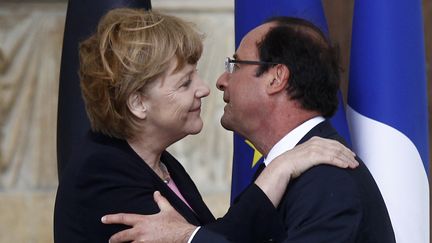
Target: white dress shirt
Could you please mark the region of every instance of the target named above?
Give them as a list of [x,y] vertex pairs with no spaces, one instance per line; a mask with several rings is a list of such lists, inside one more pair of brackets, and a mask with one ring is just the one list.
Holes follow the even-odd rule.
[[273,146],[268,154],[264,160],[264,164],[267,166],[269,164],[277,157],[283,153],[295,147],[296,144],[313,128],[317,125],[325,120],[322,116],[317,116],[306,121],[291,131],[287,134]]
[[190,237],[187,242],[187,243],[191,243],[191,242],[193,239],[195,235],[201,227],[202,226],[200,226],[196,228],[192,233]]

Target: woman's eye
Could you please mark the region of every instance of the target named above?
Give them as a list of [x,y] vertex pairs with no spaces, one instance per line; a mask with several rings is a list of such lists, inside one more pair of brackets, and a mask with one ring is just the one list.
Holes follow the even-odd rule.
[[189,79],[184,82],[183,83],[181,86],[182,87],[189,87],[192,81],[192,79],[191,78],[187,78]]

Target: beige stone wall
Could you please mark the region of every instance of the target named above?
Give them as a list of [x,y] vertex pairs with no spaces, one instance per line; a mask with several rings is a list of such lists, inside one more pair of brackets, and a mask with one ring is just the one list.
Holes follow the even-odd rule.
[[0,6],[0,106],[1,115],[0,122],[1,126],[0,149],[0,188],[8,190],[41,190],[50,189],[56,186],[57,173],[55,151],[55,135],[59,66],[65,15],[65,4],[32,4],[22,5],[11,4]]
[[[62,42],[67,5],[65,1],[36,1],[23,3],[18,1],[0,2],[0,242],[52,242],[52,217],[57,179],[56,152],[56,130],[58,83]],[[224,57],[232,55],[234,50],[233,25],[233,0],[215,1],[178,1],[152,1],[153,8],[185,18],[197,24],[198,28],[206,35],[204,55],[198,67],[201,76],[211,87],[211,96],[205,100],[202,114],[205,124],[202,134],[189,137],[169,148],[184,165],[198,185],[212,211],[219,217],[227,210],[231,172],[232,144],[232,133],[227,132],[220,127],[219,120],[223,110],[222,94],[215,88],[216,79],[223,70]]]
[[57,173],[55,148],[57,99],[59,70],[66,4],[0,4],[0,181],[0,242],[52,242],[52,216],[54,196],[57,183]]

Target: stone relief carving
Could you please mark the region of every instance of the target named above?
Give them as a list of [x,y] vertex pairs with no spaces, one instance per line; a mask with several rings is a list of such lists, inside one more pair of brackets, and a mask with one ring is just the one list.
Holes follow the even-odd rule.
[[55,139],[58,79],[65,11],[65,5],[44,6],[34,5],[23,7],[10,7],[6,5],[1,7],[0,16],[0,120],[1,127],[0,146],[0,189],[21,189],[30,188],[37,189],[54,188],[57,180],[56,170]]

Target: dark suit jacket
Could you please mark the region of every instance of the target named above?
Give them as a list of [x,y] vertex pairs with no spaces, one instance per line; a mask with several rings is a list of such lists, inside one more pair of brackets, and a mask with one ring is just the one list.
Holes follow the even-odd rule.
[[[279,206],[278,210],[283,219],[287,236],[284,242],[308,243],[327,242],[332,243],[337,242],[386,243],[395,242],[394,234],[388,213],[381,194],[370,172],[361,160],[357,158],[361,166],[355,169],[341,169],[333,166],[321,165],[312,168],[296,179],[291,181]],[[345,143],[328,121],[324,121],[312,129],[299,143],[302,143],[314,136],[333,139]]]
[[[56,198],[54,216],[54,240],[58,243],[69,242],[73,243],[86,242],[107,242],[110,236],[128,227],[121,225],[105,225],[100,222],[101,217],[106,214],[121,213],[153,214],[160,211],[153,199],[153,192],[158,190],[187,221],[195,225],[205,225],[198,233],[192,242],[261,242],[282,231],[282,225],[272,204],[263,192],[253,183],[242,195],[241,200],[237,200],[225,216],[216,221],[212,214],[204,203],[195,185],[182,166],[167,152],[163,153],[161,159],[167,167],[171,176],[182,194],[194,211],[190,210],[153,171],[131,148],[126,141],[108,137],[98,133],[89,132],[78,151],[71,157],[61,177]],[[213,224],[224,226],[220,229],[213,232]]]
[[[250,229],[250,234],[260,231],[272,234],[263,241],[293,243],[339,243],[343,242],[352,243],[391,243],[395,242],[394,234],[387,210],[381,194],[372,176],[361,160],[357,158],[361,166],[355,169],[341,169],[334,166],[320,165],[312,168],[290,182],[278,208],[279,214],[283,222],[282,236],[279,229],[275,228],[273,232],[268,228],[270,224],[258,215]],[[221,235],[227,234],[228,229],[232,228],[222,221],[211,224],[195,237],[193,243],[218,242],[217,240],[211,241]],[[312,129],[299,143],[300,144],[315,136],[333,139],[346,144],[327,120]],[[231,211],[231,214],[237,214],[237,218],[251,220],[252,212],[260,209],[242,211],[236,210]],[[240,204],[249,201],[252,206],[257,202],[256,198],[249,193],[243,193],[240,197]],[[257,238],[248,238],[231,240],[235,242],[262,242],[263,239],[257,240]],[[279,227],[275,219],[271,227]],[[262,211],[266,208],[265,204],[261,204]]]
[[276,210],[271,202],[260,188],[253,183],[237,197],[225,216],[216,220],[218,221],[203,226],[197,233],[193,239],[192,243],[219,243],[234,242],[238,243],[269,242],[278,242],[282,240],[284,236],[284,230],[282,222]]
[[153,199],[153,192],[158,190],[187,221],[197,226],[215,221],[213,216],[203,201],[195,185],[182,166],[167,152],[163,153],[161,159],[167,167],[172,177],[182,194],[194,211],[193,211],[179,198],[175,194],[131,148],[126,141],[108,137],[101,134],[89,132],[78,151],[72,156],[63,173],[59,185],[56,198],[54,217],[54,234],[55,242],[69,242],[73,243],[84,242],[107,242],[110,236],[126,228],[126,226],[118,225],[105,225],[100,222],[101,217],[106,214],[117,213],[128,213],[151,214],[159,212],[158,206]]

